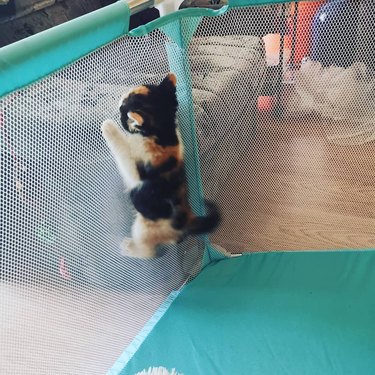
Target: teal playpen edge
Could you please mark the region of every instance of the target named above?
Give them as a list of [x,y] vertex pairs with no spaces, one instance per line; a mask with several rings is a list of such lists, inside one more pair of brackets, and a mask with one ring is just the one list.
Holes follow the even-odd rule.
[[251,6],[257,6],[293,2],[292,0],[231,0],[228,5],[217,10],[202,8],[186,8],[164,16],[139,27],[129,31],[130,9],[125,1],[121,0],[113,4],[49,29],[4,47],[0,48],[0,98],[34,83],[82,58],[109,43],[123,36],[127,35],[136,37],[145,35],[167,24],[183,18],[208,16],[212,17],[221,15],[231,8]]
[[174,291],[169,294],[169,295],[159,307],[149,320],[137,335],[127,347],[106,374],[107,375],[118,375],[122,372],[125,367],[157,324],[168,310],[172,304],[178,296],[183,288],[183,286],[180,290]]
[[356,250],[348,250],[344,253],[310,252],[298,251],[294,254],[281,252],[265,254],[256,253],[234,259],[223,260],[209,267],[191,283],[185,287],[124,368],[120,374],[133,375],[150,366],[162,366],[169,369],[173,368],[184,374],[278,374],[284,373],[297,374],[358,374],[373,374],[375,367],[372,353],[375,344],[373,332],[374,322],[373,315],[374,301],[371,297],[375,280],[372,270],[375,261],[374,252],[360,253]]
[[[154,314],[133,341],[132,341],[107,373],[107,375],[118,375],[123,374],[129,363],[154,330],[159,323],[163,324],[164,317],[167,312],[174,304],[177,299],[183,298],[182,292],[189,289],[190,290],[188,285],[184,285],[177,291],[173,291]],[[287,257],[293,254],[300,255],[312,256],[316,255],[321,256],[325,255],[329,256],[340,253],[341,255],[346,254],[350,257],[352,254],[369,253],[375,253],[375,248],[365,248],[358,250],[359,249],[323,250],[278,251],[256,252],[237,254],[241,257],[245,258],[244,261],[248,258],[261,259],[258,257],[267,256],[274,256],[280,259],[284,259],[283,254]],[[225,260],[229,260],[229,258],[218,258],[211,262],[210,267],[219,262]]]
[[0,49],[0,98],[12,92],[34,83],[59,70],[128,32],[130,16],[130,11],[128,6],[123,0],[109,6],[95,11],[9,45]]
[[[195,121],[192,91],[192,86],[188,53],[188,48],[191,40],[201,20],[202,16],[191,18],[189,24],[183,30],[181,26],[181,19],[175,19],[172,13],[171,18],[172,22],[163,23],[158,28],[174,42],[173,44],[167,43],[166,47],[167,51],[170,69],[176,74],[178,83],[177,88],[177,94],[180,105],[179,111],[188,115],[179,117],[179,126],[185,149],[191,150],[191,152],[185,154],[185,164],[191,167],[186,170],[189,189],[189,198],[191,206],[196,215],[200,216],[205,215],[203,187],[201,177],[199,154],[198,143],[195,128]],[[202,268],[209,264],[212,260],[210,241],[208,236],[204,234],[201,238],[203,244],[204,250],[202,262]]]
[[133,37],[143,36],[165,25],[181,19],[191,17],[214,16],[222,14],[227,10],[227,6],[219,10],[215,10],[196,8],[184,9],[162,17],[134,29],[129,32],[130,10],[125,1],[119,1],[113,4],[44,31],[4,47],[0,48],[0,98],[34,83],[64,68],[104,46],[126,35]]
[[323,249],[315,250],[317,249],[311,250],[313,249],[295,250],[268,250],[264,251],[256,250],[245,250],[244,252],[237,254],[239,255],[250,256],[256,254],[282,253],[286,254],[301,253],[344,253],[349,252],[347,253],[356,252],[362,253],[369,252],[375,252],[375,248],[361,248],[357,249],[351,248],[341,248],[333,249],[335,248],[331,248],[329,249]]

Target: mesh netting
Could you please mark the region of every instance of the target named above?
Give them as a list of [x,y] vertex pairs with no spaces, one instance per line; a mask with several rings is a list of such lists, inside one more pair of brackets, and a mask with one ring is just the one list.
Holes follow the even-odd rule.
[[[203,189],[206,196],[219,204],[223,215],[223,224],[211,238],[212,242],[232,251],[314,250],[373,247],[375,237],[374,214],[374,169],[372,164],[374,124],[374,18],[374,7],[367,2],[335,6],[346,2],[336,1],[322,10],[319,3],[309,3],[233,9],[221,16],[202,19],[189,45],[187,65],[174,42],[159,30],[138,38],[124,37],[38,83],[9,95],[0,101],[1,136],[0,319],[0,374],[102,374],[108,369],[171,291],[178,289],[199,270],[203,253],[203,243],[193,238],[178,246],[168,246],[161,257],[150,261],[121,257],[119,245],[124,236],[129,235],[134,213],[112,158],[100,133],[100,123],[109,117],[119,121],[117,103],[122,93],[134,85],[160,82],[172,65],[183,71],[189,66]],[[327,92],[326,76],[334,77],[335,92]],[[180,111],[180,121],[187,124],[190,114]],[[344,102],[352,105],[347,113],[340,110]],[[187,146],[186,152],[190,158],[194,150]],[[199,180],[189,188],[199,190]],[[199,197],[200,191],[192,191],[192,196]],[[351,52],[343,56],[342,47]],[[185,110],[192,103],[182,103]],[[363,21],[372,24],[364,29]],[[283,49],[280,54],[280,31]],[[341,75],[339,80],[330,69]],[[363,129],[367,135],[358,136]]]
[[130,235],[134,212],[118,172],[100,131],[101,122],[109,117],[119,121],[118,101],[121,95],[131,87],[143,83],[159,83],[169,70],[166,48],[167,37],[156,31],[142,38],[123,38],[34,85],[14,93],[1,100],[1,224],[0,234],[1,242],[0,297],[1,301],[0,328],[2,333],[0,340],[1,352],[0,373],[25,373],[25,369],[34,374],[102,374],[109,368],[172,290],[178,289],[198,268],[203,249],[192,238],[177,247],[168,245],[163,256],[153,260],[140,260],[121,256],[120,243],[124,236]]
[[374,169],[372,164],[375,130],[375,31],[374,5],[364,2],[333,1],[329,3],[317,2],[237,9],[219,17],[203,19],[191,44],[190,52],[193,75],[197,71],[197,81],[193,86],[198,132],[202,132],[200,147],[205,194],[219,201],[225,219],[211,240],[232,252],[251,251],[352,249],[372,248],[375,240],[374,219]]

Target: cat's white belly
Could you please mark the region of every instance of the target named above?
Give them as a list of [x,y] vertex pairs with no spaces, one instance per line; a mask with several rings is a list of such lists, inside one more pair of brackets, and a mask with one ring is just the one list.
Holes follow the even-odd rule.
[[151,163],[151,159],[153,155],[146,151],[145,146],[145,139],[142,135],[138,134],[131,134],[126,136],[129,137],[129,143],[131,150],[131,158],[135,166],[137,162],[138,161],[142,161],[144,164]]

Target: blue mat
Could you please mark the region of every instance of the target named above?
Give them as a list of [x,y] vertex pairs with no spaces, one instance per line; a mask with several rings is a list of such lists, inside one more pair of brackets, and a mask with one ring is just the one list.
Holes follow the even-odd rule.
[[276,374],[309,375],[341,374],[366,375],[375,374],[375,251],[351,252],[274,253],[246,255],[238,258],[223,260],[209,266],[193,281],[183,289],[132,358],[124,366],[121,375],[132,375],[150,366],[163,366],[170,369],[174,368],[185,375],[271,375]]

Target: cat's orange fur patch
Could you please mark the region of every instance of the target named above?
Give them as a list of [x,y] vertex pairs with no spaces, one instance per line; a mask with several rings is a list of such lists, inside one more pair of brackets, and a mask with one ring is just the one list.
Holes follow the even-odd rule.
[[130,91],[129,95],[131,94],[138,95],[142,95],[146,96],[148,95],[150,91],[147,87],[143,86],[139,86]]
[[169,73],[167,77],[168,77],[168,78],[172,83],[175,87],[177,83],[177,78],[175,74],[173,73]]
[[152,155],[151,164],[154,166],[159,166],[166,162],[170,157],[174,158],[179,162],[181,162],[181,154],[180,145],[170,146],[163,147],[159,145],[152,139],[146,139],[144,142],[146,152]]

